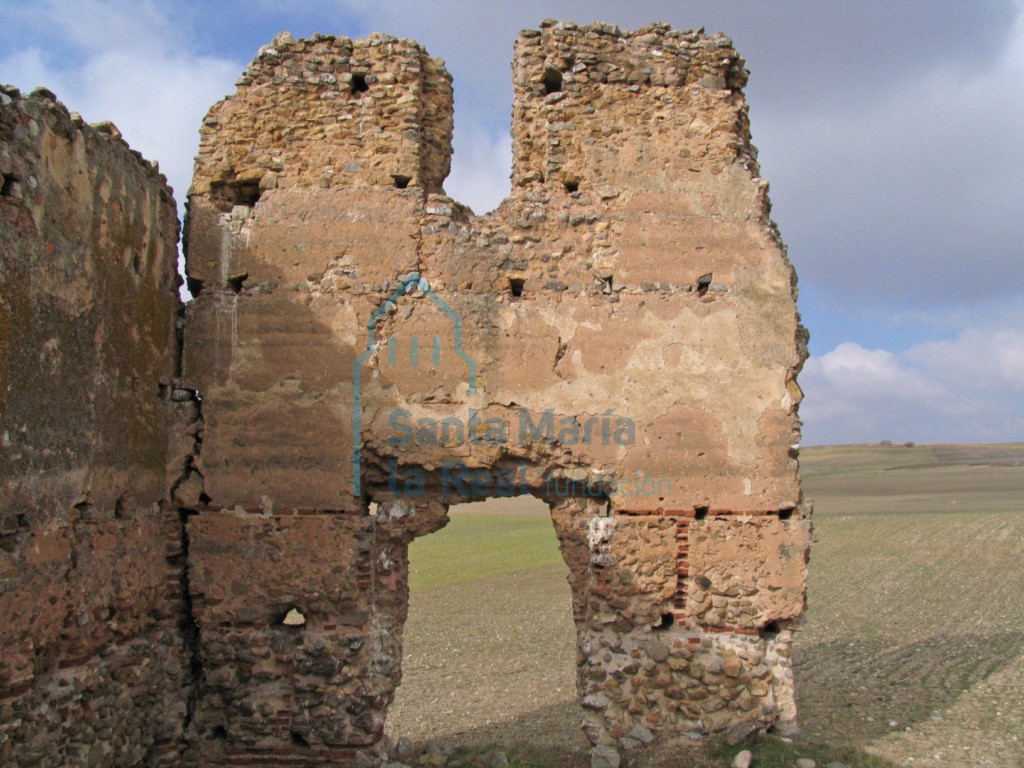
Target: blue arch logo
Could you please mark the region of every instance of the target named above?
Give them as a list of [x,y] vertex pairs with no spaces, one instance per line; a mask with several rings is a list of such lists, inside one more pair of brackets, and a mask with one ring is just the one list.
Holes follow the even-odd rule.
[[[378,306],[370,316],[367,326],[367,343],[363,351],[353,362],[353,412],[352,425],[353,447],[352,452],[353,496],[362,497],[361,455],[362,369],[367,360],[378,351],[377,327],[380,320],[397,310],[399,298],[420,289],[426,298],[430,299],[453,324],[453,337],[455,352],[467,367],[468,392],[471,396],[477,392],[477,366],[475,360],[463,349],[463,325],[461,319],[444,300],[431,290],[429,282],[415,271],[405,276],[389,297]],[[418,367],[420,360],[420,346],[418,336],[410,337],[410,364]],[[431,360],[434,365],[440,365],[441,349],[440,337],[436,336],[431,340],[430,349]],[[388,359],[391,366],[397,363],[397,341],[394,336],[388,342]]]

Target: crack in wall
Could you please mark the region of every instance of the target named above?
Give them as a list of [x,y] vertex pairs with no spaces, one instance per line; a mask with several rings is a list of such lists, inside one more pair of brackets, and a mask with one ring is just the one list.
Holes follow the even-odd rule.
[[182,737],[187,747],[189,740],[189,730],[193,721],[199,698],[199,690],[204,678],[204,672],[201,653],[201,632],[199,624],[194,614],[189,575],[189,552],[190,544],[188,528],[188,518],[196,512],[179,508],[182,556],[180,583],[184,608],[181,625],[182,638],[187,655],[190,687],[187,694],[185,715],[182,728]]
[[186,699],[181,735],[183,752],[191,747],[190,731],[198,704],[202,684],[205,678],[201,650],[201,629],[194,611],[190,574],[190,548],[189,519],[199,512],[182,504],[182,490],[189,484],[189,493],[196,497],[191,500],[203,501],[204,493],[195,494],[194,484],[202,485],[202,474],[195,462],[201,451],[204,420],[202,410],[202,398],[197,390],[176,386],[170,395],[173,405],[183,408],[191,407],[192,413],[185,431],[192,439],[191,449],[185,457],[180,473],[170,487],[170,504],[178,517],[178,550],[174,557],[169,559],[172,565],[177,566],[182,610],[179,629],[187,661],[187,681],[184,686]]

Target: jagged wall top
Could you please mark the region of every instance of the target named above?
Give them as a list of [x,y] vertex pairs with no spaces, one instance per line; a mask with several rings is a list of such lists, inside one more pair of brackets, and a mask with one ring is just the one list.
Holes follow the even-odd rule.
[[[0,171],[4,181],[19,185],[27,176],[16,167],[27,160],[16,151],[18,142],[37,136],[40,129],[37,121],[47,118],[53,122],[52,131],[72,141],[86,140],[90,146],[106,144],[113,153],[124,153],[133,159],[124,161],[127,168],[136,163],[144,176],[149,176],[157,182],[162,202],[173,201],[173,192],[165,175],[161,173],[157,162],[146,159],[140,152],[130,147],[115,124],[109,121],[87,123],[78,112],[70,112],[51,90],[39,86],[27,94],[12,85],[0,83],[0,107],[9,107],[13,110],[19,110],[29,117],[17,121],[19,128],[8,134],[9,126],[5,125],[0,133]],[[41,202],[26,195],[23,199],[39,206]],[[9,189],[8,199],[22,197]]]
[[453,121],[451,78],[441,59],[431,58],[417,42],[376,33],[359,40],[320,34],[296,42],[288,33],[281,33],[257,55],[237,83],[238,91],[212,107],[203,123],[191,195],[208,195],[226,211],[234,204],[251,204],[263,189],[296,186],[349,186],[370,185],[421,186],[429,192],[438,192],[450,169]]
[[[720,167],[744,154],[754,161],[742,91],[749,75],[731,40],[722,34],[707,35],[701,30],[672,30],[668,24],[656,23],[629,32],[604,22],[584,25],[546,20],[539,30],[523,29],[516,44],[514,69],[515,113],[513,186],[541,182],[595,185],[642,166],[655,189],[672,189],[672,176]],[[644,185],[644,179],[633,178],[630,186]]]

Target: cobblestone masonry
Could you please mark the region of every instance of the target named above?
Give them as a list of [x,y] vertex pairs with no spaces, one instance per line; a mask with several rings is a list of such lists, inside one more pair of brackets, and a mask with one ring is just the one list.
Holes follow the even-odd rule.
[[[718,731],[740,721],[785,728],[796,718],[788,650],[803,611],[810,524],[797,479],[797,373],[807,352],[795,305],[795,277],[773,223],[749,134],[743,62],[727,38],[655,25],[630,32],[608,25],[545,24],[522,33],[515,48],[512,194],[492,213],[478,217],[442,192],[450,161],[453,87],[443,64],[409,39],[278,36],[249,66],[233,95],[213,107],[204,122],[185,229],[188,282],[197,298],[186,309],[181,386],[173,379],[173,334],[151,354],[170,365],[161,402],[154,370],[139,378],[169,427],[164,512],[152,509],[172,537],[164,612],[167,663],[124,661],[133,676],[167,670],[146,695],[168,699],[159,717],[144,715],[123,748],[145,754],[166,722],[164,760],[204,766],[333,764],[374,748],[399,677],[410,540],[444,526],[450,502],[526,491],[547,500],[569,569],[578,635],[578,682],[583,728],[593,744],[623,749],[677,733]],[[28,740],[39,728],[16,702],[4,731]],[[20,672],[18,696],[52,702],[49,684]],[[28,177],[4,165],[5,191]],[[147,643],[149,628],[130,626],[131,643]],[[25,623],[5,635],[5,648],[16,648]],[[38,355],[47,341],[40,335],[21,344]],[[13,435],[21,426],[5,410],[4,427]],[[117,535],[136,530],[115,515]],[[105,324],[136,327],[131,315]],[[24,285],[5,274],[4,291]],[[139,394],[119,415],[147,402]]]

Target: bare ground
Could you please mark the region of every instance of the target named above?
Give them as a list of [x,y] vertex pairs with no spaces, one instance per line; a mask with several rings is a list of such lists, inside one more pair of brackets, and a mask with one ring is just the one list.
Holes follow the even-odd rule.
[[[871,447],[806,450],[803,458],[806,494],[816,499],[816,543],[812,556],[807,623],[797,640],[795,659],[802,728],[808,740],[860,747],[903,766],[1024,768],[1024,465],[1024,446],[879,448]],[[448,744],[481,754],[501,750],[523,762],[545,765],[585,765],[587,744],[577,725],[575,703],[575,650],[565,566],[556,561],[517,572],[418,589],[414,578],[405,642],[405,677],[389,717],[389,733]],[[718,765],[696,745],[682,743],[633,764]],[[544,517],[544,506],[516,499],[503,512]],[[485,516],[494,512],[478,508],[462,514]]]

